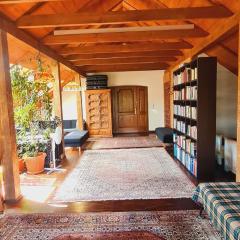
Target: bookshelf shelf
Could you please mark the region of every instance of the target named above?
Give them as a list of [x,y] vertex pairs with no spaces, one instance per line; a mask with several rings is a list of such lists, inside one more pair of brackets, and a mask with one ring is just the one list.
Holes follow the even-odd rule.
[[198,181],[206,181],[211,180],[214,175],[215,165],[215,147],[216,125],[216,83],[217,61],[216,57],[199,57],[175,71],[173,75],[174,84],[173,89],[173,99],[174,111],[173,115],[174,123],[174,158],[182,164],[187,170]]

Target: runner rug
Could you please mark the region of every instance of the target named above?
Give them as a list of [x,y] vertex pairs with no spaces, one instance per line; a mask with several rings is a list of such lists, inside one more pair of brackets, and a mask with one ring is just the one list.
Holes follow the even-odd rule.
[[112,149],[133,148],[138,148],[159,147],[163,147],[164,145],[157,137],[156,139],[156,135],[150,135],[148,136],[127,137],[124,137],[103,138],[95,139],[97,138],[89,138],[82,148],[86,150],[107,149]]
[[48,240],[52,239],[59,240],[73,239],[84,240],[171,240],[220,240],[221,238],[217,232],[211,227],[209,220],[198,217],[199,211],[174,211],[152,212],[133,212],[111,213],[55,214],[42,214],[20,215],[10,215],[0,218],[0,239],[5,240],[10,240],[14,239],[23,240],[31,240],[35,239]]
[[95,150],[85,151],[82,156],[79,163],[74,169],[66,178],[54,194],[50,202],[64,202],[87,201],[110,200],[141,199],[181,198],[190,198],[195,188],[193,184],[183,172],[177,164],[168,154],[164,148],[143,148],[141,149],[129,149],[107,150]]

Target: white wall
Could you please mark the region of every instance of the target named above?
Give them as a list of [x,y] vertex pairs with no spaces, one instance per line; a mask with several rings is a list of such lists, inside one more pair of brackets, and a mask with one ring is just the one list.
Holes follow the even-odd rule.
[[[221,134],[226,137],[236,139],[237,129],[237,76],[235,75],[225,67],[218,63],[217,66],[217,88],[216,111],[216,130],[217,134]],[[203,57],[207,57],[205,53],[198,55]]]
[[77,119],[77,102],[76,93],[74,92],[70,92],[64,91],[62,92],[62,96],[63,114],[63,120],[70,120]]
[[[148,100],[149,130],[151,131],[155,130],[155,128],[164,126],[164,102],[163,79],[163,75],[164,71],[138,71],[134,72],[125,72],[107,73],[103,73],[108,75],[108,85],[111,86],[133,85],[144,86],[148,86]],[[75,93],[71,92],[63,92],[63,98],[62,96],[63,106],[63,120],[73,119],[77,119],[77,115],[76,98]],[[85,79],[82,79],[82,82],[81,82],[83,90],[82,94],[83,118],[86,119],[85,102],[85,96],[84,92],[86,84],[85,83]]]
[[149,131],[155,130],[156,127],[164,127],[164,98],[163,81],[163,77],[164,71],[133,71],[131,72],[121,72],[103,73],[108,75],[108,86],[112,86],[133,85],[146,86],[148,87],[148,101],[149,121]]
[[217,70],[217,116],[216,120],[217,132],[218,134],[222,134],[227,137],[232,138],[236,138],[237,113],[237,76],[232,73],[227,69],[221,65],[219,64],[218,63]]

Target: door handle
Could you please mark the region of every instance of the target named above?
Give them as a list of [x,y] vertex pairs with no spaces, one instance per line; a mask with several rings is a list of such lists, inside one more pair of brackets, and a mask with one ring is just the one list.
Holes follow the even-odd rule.
[[134,108],[135,116],[137,114],[137,110],[135,106],[135,110]]

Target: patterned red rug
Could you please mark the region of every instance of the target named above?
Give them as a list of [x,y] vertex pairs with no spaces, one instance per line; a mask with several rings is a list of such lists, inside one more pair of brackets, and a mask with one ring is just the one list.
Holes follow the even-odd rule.
[[134,148],[141,148],[160,147],[164,147],[164,144],[158,139],[157,139],[155,135],[148,135],[150,136],[145,136],[127,137],[123,137],[103,138],[98,138],[100,139],[93,138],[89,138],[87,142],[84,144],[82,148],[86,150],[108,149],[113,149]]
[[133,232],[122,232],[104,233],[100,233],[92,234],[94,233],[75,234],[64,234],[61,236],[54,238],[54,240],[118,240],[116,239],[121,240],[165,240],[165,238],[160,237],[155,234],[147,232],[141,231],[137,232],[131,231]]
[[221,240],[221,236],[211,227],[209,220],[198,217],[199,212],[195,210],[189,211],[174,211],[152,212],[136,212],[102,213],[56,214],[8,215],[0,218],[0,240],[11,240],[15,239],[20,240],[49,240],[53,239],[58,240],[66,239],[93,240],[139,240],[158,240],[162,239],[171,240]]

